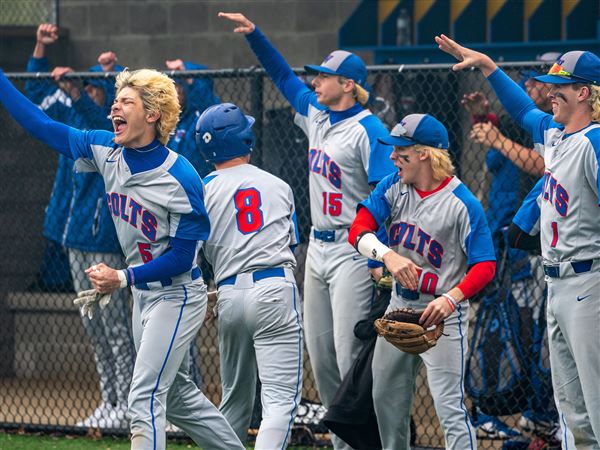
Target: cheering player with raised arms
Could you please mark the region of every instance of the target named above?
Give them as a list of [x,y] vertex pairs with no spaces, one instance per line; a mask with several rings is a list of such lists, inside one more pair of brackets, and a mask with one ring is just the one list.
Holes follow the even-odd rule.
[[[312,84],[315,89],[314,93],[298,79],[283,58],[254,24],[241,14],[218,13],[220,17],[233,21],[237,26],[234,31],[245,34],[249,44],[276,85],[297,112],[295,120],[309,138],[309,182],[312,228],[305,269],[304,290],[304,316],[306,343],[321,401],[326,407],[330,404],[341,382],[363,344],[353,334],[354,323],[367,317],[374,292],[367,268],[367,260],[356,254],[347,243],[347,231],[352,221],[357,203],[369,194],[370,186],[393,171],[388,149],[376,142],[378,137],[387,135],[387,131],[378,118],[364,108],[369,94],[364,88],[368,72],[362,60],[352,53],[337,50],[331,53],[320,66],[305,66],[308,71],[316,74]],[[334,449],[349,448],[341,440],[333,436]]]
[[198,248],[210,233],[209,219],[204,206],[202,181],[189,162],[164,146],[177,121],[180,109],[173,80],[153,70],[145,69],[133,72],[125,71],[117,76],[115,101],[111,110],[114,133],[102,130],[81,131],[52,120],[16,90],[0,70],[0,100],[15,119],[30,133],[64,155],[75,160],[78,170],[97,171],[103,176],[109,207],[128,269],[116,270],[100,263],[85,270],[98,294],[87,298],[83,306],[88,309],[96,306],[102,294],[107,294],[131,285],[134,299],[133,332],[137,353],[128,401],[133,450],[165,449],[165,419],[185,430],[203,449],[244,449],[225,419],[189,379],[187,358],[190,343],[195,337],[205,316],[207,301],[206,289],[195,261]]
[[[552,105],[552,115],[540,111],[526,94],[486,55],[461,46],[443,34],[435,39],[440,48],[461,61],[452,68],[458,70],[472,66],[480,69],[487,78],[506,110],[521,126],[532,134],[534,142],[544,155],[545,171],[543,180],[536,185],[515,217],[514,224],[530,235],[540,235],[542,255],[548,290],[547,318],[552,379],[558,409],[563,413],[577,449],[600,449],[600,354],[597,349],[600,342],[600,211],[600,57],[588,51],[570,51],[560,56],[546,75],[538,76],[537,80],[551,85],[548,95]],[[574,447],[568,432],[563,437],[563,448]]]

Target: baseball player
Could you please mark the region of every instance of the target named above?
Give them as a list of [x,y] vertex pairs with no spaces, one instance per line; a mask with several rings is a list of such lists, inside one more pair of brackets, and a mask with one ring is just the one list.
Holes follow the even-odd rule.
[[[547,317],[552,378],[558,409],[563,413],[577,449],[600,449],[600,355],[597,350],[600,339],[600,276],[600,245],[599,178],[600,153],[600,58],[591,52],[573,51],[563,54],[550,69],[547,75],[539,76],[537,80],[551,85],[549,96],[552,106],[552,114],[542,113],[532,102],[488,56],[461,46],[442,34],[435,39],[440,48],[461,61],[452,68],[456,70],[471,66],[478,67],[487,78],[505,108],[520,125],[532,134],[535,145],[544,156],[545,172],[537,201],[526,201],[514,221],[520,228],[531,235],[540,234],[543,261],[548,289]],[[563,448],[568,448],[569,440],[563,439]]]
[[[67,249],[74,289],[78,292],[93,288],[83,271],[95,262],[102,261],[111,266],[121,266],[123,260],[113,221],[105,201],[104,181],[98,173],[78,173],[73,170],[73,160],[61,154],[50,201],[44,219],[44,235]],[[134,354],[129,323],[128,301],[128,290],[116,292],[112,302],[92,319],[82,316],[82,323],[93,347],[100,386],[101,402],[87,419],[77,422],[77,426],[108,428],[127,428],[127,397],[133,368]],[[103,79],[88,79],[82,87],[71,80],[61,78],[64,74],[73,71],[68,67],[57,67],[51,72],[59,86],[44,80],[29,80],[25,86],[28,97],[52,118],[73,127],[83,129],[112,129],[112,124],[107,118],[114,96],[114,82]],[[58,40],[58,28],[51,24],[40,24],[36,33],[36,44],[27,65],[27,72],[47,72],[49,68],[44,48]],[[96,72],[122,70],[116,63],[116,55],[112,52],[102,52],[98,59],[99,64],[89,69]]]
[[[365,64],[355,55],[345,51],[335,51],[326,57],[322,65],[305,66],[308,71],[316,74],[312,84],[315,88],[314,93],[298,79],[283,58],[254,24],[241,14],[218,13],[220,17],[233,21],[238,25],[234,31],[245,34],[249,44],[276,85],[297,112],[295,120],[309,138],[308,160],[312,227],[305,268],[304,291],[304,312],[306,344],[321,401],[326,407],[332,401],[341,381],[364,344],[354,336],[353,327],[358,321],[367,317],[374,294],[367,267],[367,259],[357,255],[347,243],[347,231],[351,223],[357,203],[370,193],[370,183],[375,183],[393,171],[388,149],[377,142],[377,137],[387,135],[387,131],[379,119],[363,107],[369,96],[364,88],[367,75]],[[334,435],[333,442],[335,449],[349,448]]]
[[[438,120],[427,114],[410,114],[395,126],[388,137],[380,138],[381,143],[395,146],[391,156],[398,172],[383,179],[367,199],[359,204],[358,213],[350,229],[349,240],[361,254],[383,262],[395,279],[388,311],[402,307],[411,307],[417,310],[424,309],[421,322],[425,328],[445,320],[444,334],[436,346],[419,355],[401,352],[382,338],[377,341],[372,365],[373,375],[373,398],[383,448],[387,450],[410,450],[410,419],[416,376],[422,363],[426,365],[428,382],[438,417],[444,432],[447,449],[462,450],[476,448],[476,438],[464,401],[464,379],[469,311],[469,299],[491,281],[495,272],[495,255],[491,236],[482,206],[464,184],[453,175],[453,166],[448,153],[448,132]],[[383,223],[388,223],[389,247],[380,242],[374,233]]]
[[169,77],[152,70],[145,69],[133,72],[123,71],[116,79],[116,97],[110,113],[115,133],[102,130],[81,131],[53,121],[18,92],[0,70],[0,100],[12,116],[30,133],[61,153],[75,160],[79,170],[98,171],[103,177],[106,189],[106,198],[128,266],[125,270],[116,270],[102,263],[90,267],[86,271],[98,295],[86,297],[84,307],[91,310],[97,303],[106,304],[106,295],[130,285],[134,296],[133,331],[137,354],[128,401],[128,411],[131,419],[132,449],[165,449],[165,419],[185,430],[202,448],[221,449],[244,449],[225,419],[188,377],[188,358],[190,341],[195,338],[205,314],[207,301],[206,289],[195,261],[197,251],[210,232],[209,220],[203,203],[203,186],[199,177],[188,161],[164,146],[178,119],[179,109],[174,83]]
[[205,178],[206,191],[205,204],[212,226],[211,233],[205,244],[205,256],[213,266],[218,290],[217,312],[219,336],[220,366],[223,394],[220,409],[241,440],[245,440],[251,419],[255,395],[257,369],[261,384],[262,420],[256,440],[255,449],[282,449],[287,446],[300,398],[302,382],[302,325],[298,293],[293,273],[296,262],[291,248],[298,244],[293,194],[290,187],[280,179],[250,164],[250,156],[255,140],[251,128],[255,118],[245,115],[236,105],[226,103],[210,107],[198,118],[196,135],[200,151],[216,169]]

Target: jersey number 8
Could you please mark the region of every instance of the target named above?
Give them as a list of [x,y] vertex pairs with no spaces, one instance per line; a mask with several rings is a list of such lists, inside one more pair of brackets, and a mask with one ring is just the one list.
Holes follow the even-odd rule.
[[260,192],[254,188],[239,189],[234,196],[234,202],[237,213],[236,214],[236,218],[238,230],[243,234],[250,234],[258,231],[263,227],[264,223],[263,214],[260,208],[262,204]]

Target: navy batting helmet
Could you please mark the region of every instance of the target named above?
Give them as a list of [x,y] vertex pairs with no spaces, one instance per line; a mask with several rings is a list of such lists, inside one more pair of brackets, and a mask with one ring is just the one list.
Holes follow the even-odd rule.
[[251,128],[255,121],[253,117],[245,115],[237,106],[231,103],[222,103],[208,108],[202,113],[196,124],[196,142],[200,151],[207,160],[212,163],[220,163],[251,152],[255,144],[255,137]]

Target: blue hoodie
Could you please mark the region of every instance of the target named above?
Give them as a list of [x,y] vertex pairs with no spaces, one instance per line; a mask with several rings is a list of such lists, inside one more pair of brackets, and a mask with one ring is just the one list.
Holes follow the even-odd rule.
[[[192,84],[188,84],[183,78],[175,78],[175,81],[184,88],[186,100],[184,105],[182,105],[182,112],[174,134],[168,142],[167,147],[183,156],[190,161],[198,173],[203,177],[208,174],[211,170],[208,164],[197,149],[195,141],[195,127],[197,119],[204,110],[209,107],[220,102],[219,98],[213,93],[213,83],[211,79],[207,78],[194,78]],[[186,70],[203,70],[208,68],[206,66],[184,61],[184,66]]]
[[[43,233],[45,237],[69,248],[73,248],[88,252],[109,253],[120,253],[120,249],[113,222],[106,205],[103,179],[96,173],[76,173],[73,167],[74,162],[61,154],[50,199],[45,214]],[[106,100],[103,108],[99,108],[82,89],[80,100],[75,102],[53,83],[47,80],[28,81],[25,87],[27,94],[31,100],[39,105],[41,109],[53,119],[79,129],[103,129],[112,130],[112,124],[107,118],[114,96],[114,81],[105,79],[89,81],[105,89]],[[46,58],[32,58],[28,61],[27,72],[49,72],[49,66]],[[90,71],[101,71],[100,66],[94,66]],[[121,66],[114,70],[122,70]]]

